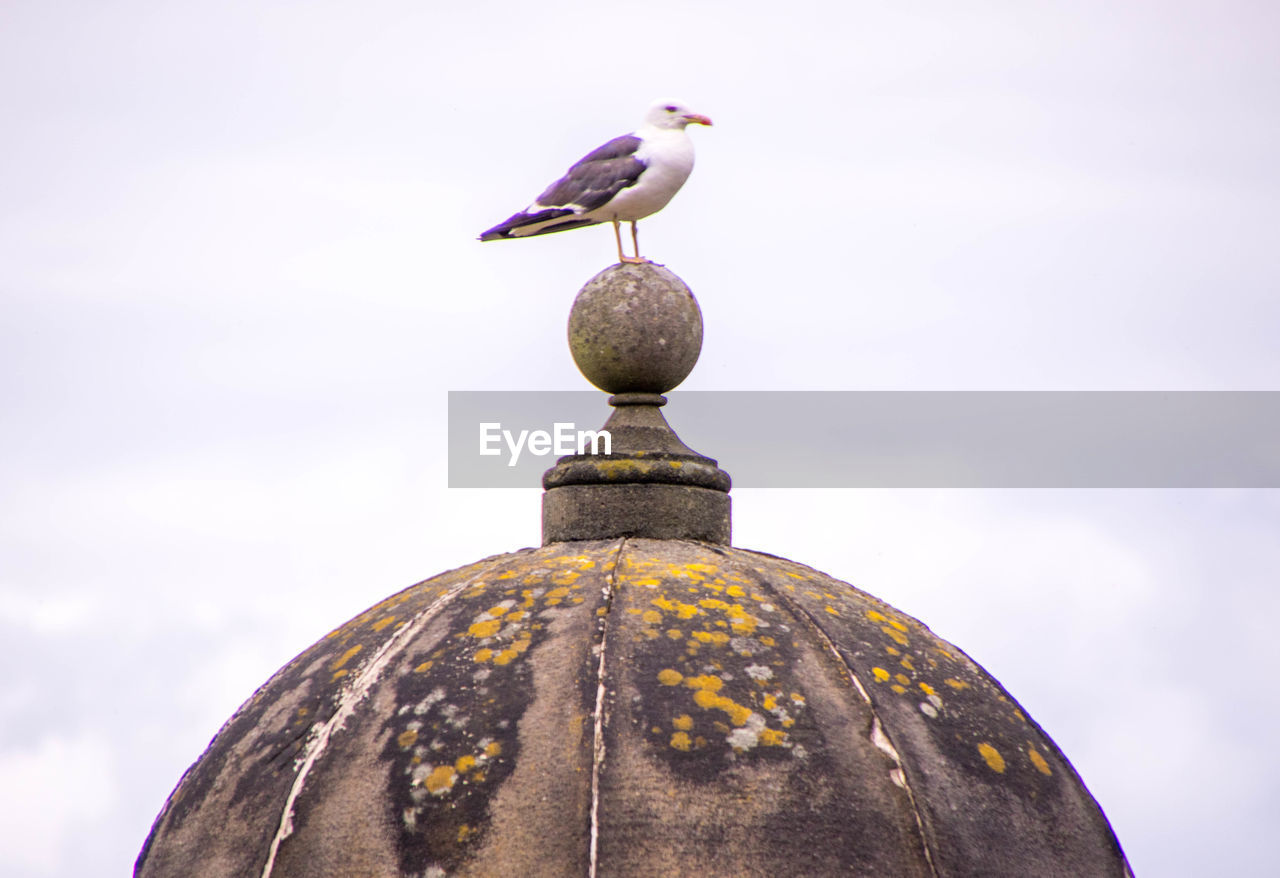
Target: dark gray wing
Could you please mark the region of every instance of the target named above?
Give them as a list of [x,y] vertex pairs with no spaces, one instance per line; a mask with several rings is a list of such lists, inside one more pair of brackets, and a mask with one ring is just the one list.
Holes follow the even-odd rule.
[[574,205],[588,211],[601,207],[622,190],[634,185],[647,166],[635,156],[642,142],[641,138],[629,134],[613,139],[590,153],[571,167],[567,173],[539,196],[536,202],[540,207],[553,208]]

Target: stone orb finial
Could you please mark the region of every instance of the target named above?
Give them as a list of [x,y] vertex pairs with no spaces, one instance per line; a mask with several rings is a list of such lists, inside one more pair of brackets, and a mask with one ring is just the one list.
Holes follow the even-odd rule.
[[703,332],[701,310],[688,287],[673,273],[661,266],[644,263],[614,265],[599,273],[582,288],[571,309],[568,330],[569,347],[579,369],[592,384],[609,393],[664,393],[678,386],[691,372],[700,354]]

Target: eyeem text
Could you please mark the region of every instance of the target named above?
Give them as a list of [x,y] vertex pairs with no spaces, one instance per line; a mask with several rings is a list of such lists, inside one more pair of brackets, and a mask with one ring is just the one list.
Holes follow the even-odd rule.
[[538,457],[553,453],[558,456],[587,453],[588,445],[592,454],[611,454],[611,434],[605,430],[576,430],[576,424],[556,422],[550,432],[543,430],[521,430],[517,433],[502,428],[501,423],[480,423],[480,456],[496,456],[502,454],[504,443],[509,457],[507,465],[514,468],[523,450]]

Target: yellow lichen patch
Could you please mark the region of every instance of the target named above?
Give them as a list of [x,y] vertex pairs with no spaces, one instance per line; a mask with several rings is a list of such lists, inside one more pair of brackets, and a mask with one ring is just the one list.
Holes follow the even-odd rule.
[[425,778],[424,785],[431,794],[440,795],[450,790],[456,782],[457,773],[452,766],[438,766]]
[[673,719],[673,727],[679,730],[686,731],[690,730],[693,725],[692,717],[686,714],[681,714]]
[[635,580],[635,584],[641,586],[646,586],[651,587],[661,585],[660,580],[653,578],[644,578]]
[[683,638],[683,633],[680,629],[672,628],[666,631],[666,635],[669,639],[678,640]]
[[888,621],[887,617],[875,610],[868,610],[866,613],[866,617],[871,621],[877,623],[883,623]]
[[823,609],[830,614],[839,617],[840,613],[833,607],[828,605]]
[[699,601],[699,605],[704,608],[711,610],[729,610],[732,605],[722,600],[714,598],[707,598]]
[[690,750],[693,743],[686,731],[676,731],[671,737],[670,742],[670,746],[675,749],[685,752]]
[[761,636],[759,639],[759,643],[763,645],[768,647],[772,647],[776,645],[776,641],[772,637],[766,636]]
[[773,711],[777,705],[777,700],[775,694],[765,694],[762,700],[762,705],[765,710]]
[[509,607],[502,605],[496,605],[487,611],[490,616],[497,617],[503,615],[508,611]]
[[904,633],[908,631],[907,626],[897,620],[889,619],[888,624],[895,629]]
[[484,754],[488,757],[492,758],[497,756],[503,751],[500,743],[496,741],[493,741],[484,748]]
[[900,684],[904,686],[909,686],[911,681],[909,677],[904,674],[900,673],[894,675],[894,679]]
[[662,619],[662,613],[656,610],[645,610],[642,615],[642,621],[651,625],[656,625],[661,623]]
[[515,649],[509,648],[503,650],[496,655],[493,659],[495,665],[504,666],[508,664],[519,656],[520,652]]
[[761,745],[768,746],[780,746],[786,743],[787,734],[780,730],[771,729],[766,727],[760,731],[758,740]]
[[911,656],[905,656],[900,660],[899,664],[906,669],[914,672],[916,669],[910,657]]
[[370,625],[374,631],[380,631],[389,625],[395,620],[395,616],[387,616]]
[[685,685],[695,689],[713,692],[717,692],[723,687],[723,680],[717,676],[711,675],[702,675],[704,676],[689,677],[684,680]]
[[728,596],[738,598],[746,596],[745,590],[741,587],[737,585],[731,585],[726,588],[725,593]]
[[918,685],[921,690],[927,695],[936,695],[936,691],[929,684],[921,681]]
[[995,747],[986,742],[979,744],[977,749],[990,768],[998,773],[1004,773],[1006,766],[1005,760]]
[[473,658],[475,662],[487,662],[494,656],[494,650],[487,648],[478,649]]
[[726,713],[734,726],[744,726],[752,714],[751,710],[710,689],[700,689],[694,693],[694,703],[705,709],[717,709]]
[[730,640],[729,635],[723,632],[697,631],[693,631],[692,637],[704,643],[725,644]]
[[470,755],[465,755],[458,758],[455,762],[455,768],[458,773],[462,774],[474,768],[477,763],[476,758]]
[[358,644],[351,647],[347,650],[330,666],[330,670],[336,671],[340,669],[353,657],[362,650],[362,645]]
[[566,586],[571,584],[582,575],[576,571],[563,571],[556,574],[552,577],[552,582],[561,586]]
[[806,703],[806,699],[802,694],[794,692],[790,694],[791,701],[797,705],[802,706]]
[[718,572],[718,567],[714,565],[705,563],[699,563],[695,562],[684,565],[685,569],[701,573],[714,574]]
[[657,678],[661,684],[668,686],[675,686],[680,684],[683,679],[683,675],[679,672],[673,669],[664,669],[658,672]]
[[907,690],[904,686],[896,683],[890,686],[891,690],[897,694],[905,694]]
[[953,678],[947,678],[943,682],[953,689],[957,690],[957,691],[969,688],[969,683]]
[[458,830],[457,839],[459,843],[465,842],[469,837],[475,834],[477,830],[474,829],[467,824],[463,824]]
[[902,646],[907,646],[909,641],[906,635],[897,629],[887,626],[882,626],[881,630],[897,643]]
[[1051,776],[1052,772],[1050,767],[1047,762],[1039,752],[1033,746],[1029,748],[1029,758],[1035,768],[1040,772],[1046,776]]
[[468,633],[472,636],[478,638],[485,638],[490,637],[496,634],[500,628],[502,624],[499,619],[490,619],[477,622],[469,626]]
[[873,675],[878,682],[885,682],[890,679],[890,675],[888,671],[880,667],[873,667],[872,670]]
[[901,656],[901,651],[893,646],[886,646],[885,649],[886,653],[892,656]]
[[553,606],[558,604],[569,594],[570,588],[561,586],[563,587],[552,589],[546,593],[547,604]]
[[415,673],[424,673],[432,668],[434,664],[434,660],[429,660],[420,664],[413,669]]
[[419,732],[415,729],[409,729],[401,733],[397,738],[397,743],[403,749],[407,749],[413,746],[417,740]]

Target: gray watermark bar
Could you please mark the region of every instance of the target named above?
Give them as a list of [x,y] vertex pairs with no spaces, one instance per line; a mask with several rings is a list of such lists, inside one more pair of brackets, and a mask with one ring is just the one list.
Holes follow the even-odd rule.
[[[719,462],[741,488],[1280,488],[1280,391],[1107,392],[674,391],[662,413],[687,446]],[[600,430],[611,412],[604,394],[593,391],[540,392],[456,391],[449,393],[449,487],[539,487],[542,473],[564,454],[606,452]]]

